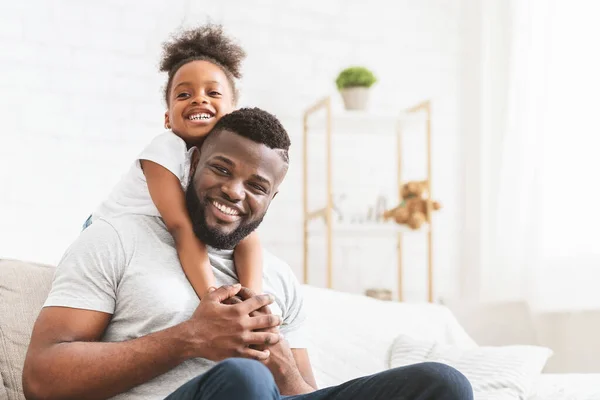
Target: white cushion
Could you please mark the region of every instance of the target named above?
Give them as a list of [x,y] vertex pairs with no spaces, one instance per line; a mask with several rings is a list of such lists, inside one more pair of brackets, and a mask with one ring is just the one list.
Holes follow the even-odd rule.
[[595,400],[600,399],[600,374],[596,373],[585,373],[577,374],[573,373],[553,374],[542,373],[537,383],[532,395],[528,400]]
[[376,300],[366,296],[319,288],[303,285],[304,303],[309,320],[307,332],[309,345],[309,354],[317,382],[320,388],[342,383],[351,379],[382,371],[388,368],[388,353],[395,338],[400,332],[462,347],[476,347],[475,343],[458,323],[450,311],[445,306],[430,304],[411,304]]
[[413,338],[406,335],[400,335],[395,339],[390,352],[389,367],[394,368],[424,362],[439,362],[452,366],[465,375],[472,385],[476,400],[499,400],[526,399],[532,391],[548,359],[552,355],[553,351],[545,347],[522,345],[492,347],[486,346],[467,349],[452,345],[438,343],[434,341]]

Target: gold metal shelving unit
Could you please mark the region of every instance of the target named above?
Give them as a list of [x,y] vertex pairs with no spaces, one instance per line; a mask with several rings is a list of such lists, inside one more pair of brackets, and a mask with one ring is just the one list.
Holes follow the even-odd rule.
[[[309,251],[310,221],[316,218],[323,218],[325,222],[326,262],[326,281],[328,289],[333,287],[333,244],[335,228],[333,218],[333,183],[332,138],[335,118],[332,111],[331,97],[325,97],[305,110],[303,121],[303,242],[304,249],[303,256],[303,282],[308,285],[309,279],[308,257]],[[427,260],[428,264],[427,277],[427,285],[428,301],[433,303],[433,253],[432,249],[433,233],[431,217],[432,213],[431,174],[431,102],[427,100],[399,113],[396,122],[397,152],[397,175],[398,199],[401,199],[401,189],[404,182],[402,175],[402,123],[406,118],[410,118],[421,113],[425,113],[426,133],[427,171],[425,182],[427,182],[427,204],[428,210],[426,223],[422,229],[427,230],[427,245],[428,249]],[[314,210],[309,210],[308,189],[308,166],[310,119],[315,113],[325,110],[326,190],[326,201],[324,207]],[[397,279],[398,301],[403,301],[403,278],[402,245],[403,234],[413,231],[403,225],[394,224],[391,230],[389,224],[379,223],[389,230],[389,234],[397,234]],[[347,112],[349,116],[354,112]]]

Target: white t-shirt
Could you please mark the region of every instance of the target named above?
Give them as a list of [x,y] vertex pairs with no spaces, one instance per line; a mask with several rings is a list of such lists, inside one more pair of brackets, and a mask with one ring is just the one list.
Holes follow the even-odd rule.
[[[66,252],[57,267],[51,290],[44,306],[57,306],[99,311],[113,315],[101,341],[108,342],[126,341],[168,328],[189,319],[199,304],[199,300],[181,267],[173,239],[161,218],[137,215],[125,215],[108,219],[100,219],[84,230]],[[281,316],[283,322],[280,330],[292,348],[307,348],[307,340],[305,329],[306,317],[299,283],[290,267],[285,262],[264,250],[263,286],[264,292],[273,294],[276,300],[270,307],[272,312]],[[164,374],[123,394],[116,396],[112,400],[162,400],[183,384],[208,370],[215,363],[201,357],[187,361]],[[238,282],[231,250],[218,250],[209,247],[209,256],[218,286]]]
[[92,221],[102,218],[107,218],[127,214],[137,214],[153,216],[161,216],[150,195],[145,176],[141,167],[140,160],[149,160],[162,166],[174,174],[179,180],[185,192],[187,188],[191,161],[192,149],[188,150],[185,141],[171,131],[159,135],[141,152],[139,156],[109,195],[92,214]]

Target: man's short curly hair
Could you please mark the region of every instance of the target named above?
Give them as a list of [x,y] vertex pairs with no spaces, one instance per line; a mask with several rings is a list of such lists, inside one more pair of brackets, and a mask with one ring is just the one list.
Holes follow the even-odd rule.
[[224,72],[232,88],[234,105],[238,98],[235,79],[241,79],[241,64],[247,55],[242,47],[237,44],[230,38],[226,36],[221,25],[209,23],[200,27],[184,31],[163,44],[163,53],[160,65],[160,72],[168,72],[168,80],[164,92],[165,102],[169,105],[169,95],[173,78],[177,71],[184,65],[192,61],[201,60],[210,62],[220,67]]
[[225,130],[232,132],[273,149],[278,150],[286,163],[289,163],[289,157],[288,152],[291,142],[288,133],[278,119],[272,114],[259,108],[241,108],[223,116],[215,125],[211,131],[211,135]]

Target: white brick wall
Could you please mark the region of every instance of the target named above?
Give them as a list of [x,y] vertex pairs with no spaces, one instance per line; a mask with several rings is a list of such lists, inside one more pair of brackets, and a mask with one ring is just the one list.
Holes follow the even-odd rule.
[[[228,31],[242,42],[249,55],[244,70],[241,104],[261,106],[280,115],[293,138],[291,171],[261,230],[268,248],[288,261],[299,275],[301,270],[301,111],[323,95],[332,94],[340,106],[333,82],[338,71],[350,64],[364,64],[372,68],[381,80],[372,93],[372,109],[395,111],[430,97],[433,102],[433,164],[435,196],[445,205],[435,220],[436,285],[440,295],[453,295],[458,290],[462,224],[462,187],[460,119],[464,36],[470,34],[462,13],[469,0],[386,1],[316,0],[203,2],[175,0],[116,1],[2,0],[0,4],[0,113],[2,124],[0,139],[0,256],[56,263],[91,210],[104,197],[140,149],[162,129],[163,107],[161,93],[165,78],[157,72],[161,43],[178,27],[205,22],[208,18],[225,24]],[[394,193],[393,145],[368,132],[352,139],[336,138],[336,192],[360,192],[364,197],[363,211],[381,193]],[[336,241],[336,288],[360,292],[371,286],[388,286],[396,280],[394,242],[368,239],[361,244],[356,238]],[[425,235],[406,239],[407,289],[411,299],[424,299]],[[323,146],[315,139],[311,161],[315,197],[325,181],[318,174],[324,158],[317,155]],[[312,259],[314,284],[324,283],[319,273],[324,257],[317,252]],[[414,163],[406,167],[418,179],[420,171]],[[360,139],[359,151],[349,148]]]

